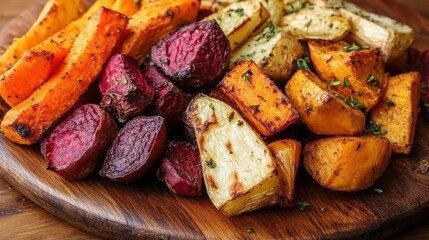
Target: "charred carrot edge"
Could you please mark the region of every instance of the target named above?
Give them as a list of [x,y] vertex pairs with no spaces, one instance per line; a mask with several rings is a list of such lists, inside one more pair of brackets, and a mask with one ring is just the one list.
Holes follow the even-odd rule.
[[253,61],[247,61],[239,64],[230,72],[224,78],[219,85],[220,90],[237,106],[239,110],[258,133],[268,137],[277,134],[299,119],[298,111],[293,107],[286,95],[271,81]]
[[96,78],[121,36],[123,30],[126,26],[128,21],[127,17],[119,13],[102,7],[99,11],[91,17],[81,34],[77,38],[70,52],[64,61],[50,79],[28,98],[7,112],[1,124],[1,128],[7,138],[14,142],[21,144],[32,144],[38,141],[50,126],[54,124],[60,117],[70,109],[87,88]]

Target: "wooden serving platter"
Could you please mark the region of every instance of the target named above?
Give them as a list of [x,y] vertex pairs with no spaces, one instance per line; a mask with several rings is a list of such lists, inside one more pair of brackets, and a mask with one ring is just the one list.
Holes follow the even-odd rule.
[[[307,201],[312,205],[307,211],[301,211],[297,208],[268,207],[236,217],[228,218],[216,210],[206,195],[198,198],[192,198],[177,196],[171,193],[164,184],[158,181],[150,174],[140,181],[131,185],[119,185],[94,175],[82,181],[66,181],[46,169],[46,165],[37,146],[19,146],[0,136],[0,174],[16,188],[37,204],[57,216],[81,228],[104,237],[127,239],[150,238],[201,239],[278,239],[295,238],[299,239],[330,238],[372,238],[385,237],[403,229],[429,214],[429,173],[421,174],[414,168],[422,161],[429,161],[429,121],[421,115],[418,121],[414,147],[411,155],[394,155],[383,177],[373,186],[384,190],[382,194],[375,193],[370,189],[355,193],[346,193],[327,190],[317,185],[305,171],[300,170],[296,184],[295,202]],[[429,21],[424,18],[389,0],[366,1],[353,1],[363,7],[394,18],[411,25],[417,32],[415,46],[421,49],[429,49]],[[36,17],[40,8],[35,7],[18,16],[0,32],[0,49],[4,49],[10,42],[12,38],[24,32]],[[253,228],[254,232],[246,232],[249,227]],[[3,112],[7,109],[3,103],[1,108]]]

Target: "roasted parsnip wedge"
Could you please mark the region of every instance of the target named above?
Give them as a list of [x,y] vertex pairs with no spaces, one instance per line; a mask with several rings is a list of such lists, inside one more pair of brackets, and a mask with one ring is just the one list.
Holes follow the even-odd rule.
[[365,125],[365,114],[358,108],[359,106],[354,99],[346,99],[342,97],[327,84],[310,71],[298,70],[289,81],[286,86],[286,93],[298,111],[302,120],[309,129],[315,133],[329,135],[353,135],[361,133],[364,129]]
[[392,152],[389,141],[387,139],[371,135],[369,136],[347,137],[340,136],[324,139],[308,143],[305,147],[303,153],[303,160],[305,168],[316,181],[324,187],[335,190],[352,192],[361,190],[369,187],[381,176],[388,164]]
[[348,2],[337,0],[309,0],[313,3],[331,9],[337,9],[340,13],[340,15],[349,19],[351,23],[351,27],[349,37],[361,45],[369,46],[370,47],[380,49],[384,62],[390,62],[401,56],[411,44],[413,42],[414,34],[413,29],[407,25],[400,23],[393,19],[368,12],[358,7],[354,4]]
[[243,42],[256,30],[262,26],[266,22],[269,17],[269,14],[263,5],[259,1],[253,0],[248,0],[250,1],[238,2],[231,4],[227,7],[207,17],[203,20],[215,19],[227,37],[230,43],[231,49],[232,50],[239,46]]
[[351,27],[347,18],[339,16],[337,11],[323,7],[314,6],[312,7],[306,7],[298,11],[284,16],[281,21],[281,26],[283,31],[300,40],[318,39],[338,41],[344,38],[348,33]]
[[246,122],[239,113],[223,102],[199,93],[191,102],[186,111],[186,117],[193,125],[201,158],[204,179],[208,195],[215,206],[224,214],[228,216],[233,216],[265,206],[278,203],[282,194],[281,186],[275,161],[268,148],[260,137]]
[[301,44],[296,40],[287,34],[281,31],[281,29],[275,25],[270,23],[260,34],[251,37],[232,52],[231,57],[230,65],[231,70],[239,61],[244,61],[253,60],[258,66],[271,80],[280,81],[287,81],[295,70],[294,61],[304,56],[304,50]]
[[389,79],[387,89],[383,97],[380,101],[374,108],[371,113],[371,122],[367,129],[374,134],[381,135],[391,141],[393,152],[398,153],[409,154],[412,148],[418,112],[419,112],[418,108],[420,92],[420,85],[421,77],[419,73],[415,72],[411,72],[392,77]]

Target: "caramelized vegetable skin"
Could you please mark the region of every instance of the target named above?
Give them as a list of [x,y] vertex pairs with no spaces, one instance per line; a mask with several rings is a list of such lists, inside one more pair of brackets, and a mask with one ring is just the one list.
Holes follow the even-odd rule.
[[378,101],[382,92],[385,87],[387,82],[382,59],[380,52],[376,49],[367,49],[363,46],[357,46],[343,41],[339,42],[321,41],[309,41],[309,51],[313,65],[319,77],[327,83],[333,85],[333,88],[339,92],[343,97],[348,98],[352,97],[362,103],[366,108],[367,113]]
[[337,93],[329,86],[313,73],[308,71],[298,70],[289,81],[286,86],[286,93],[289,98],[298,111],[302,120],[311,131],[318,134],[331,135],[353,135],[361,133],[365,127],[365,114],[360,110],[347,105],[346,100]]
[[28,50],[33,47],[42,42],[80,16],[85,10],[85,3],[81,0],[47,0],[40,14],[37,19],[26,33],[21,37],[15,40],[0,57],[0,74],[2,74],[10,68],[19,60],[26,50]]
[[6,113],[1,124],[1,127],[6,137],[12,141],[21,144],[32,144],[38,141],[42,137],[49,127],[53,125],[57,120],[71,108],[87,88],[96,78],[100,72],[103,65],[110,55],[114,47],[121,37],[121,32],[127,25],[128,18],[121,14],[105,8],[101,8],[97,13],[92,16],[85,28],[76,40],[70,52],[67,56],[63,63],[44,85],[39,88],[28,98],[10,110]]
[[234,103],[242,114],[258,133],[267,136],[271,136],[282,131],[299,119],[298,113],[285,94],[277,87],[275,83],[266,77],[253,61],[249,61],[238,64],[232,71],[228,73],[219,85],[219,89]]
[[411,72],[392,77],[389,79],[387,89],[381,100],[372,110],[370,120],[372,124],[377,125],[380,129],[379,134],[391,141],[393,152],[398,153],[409,154],[413,145],[413,141],[416,127],[417,118],[419,110],[418,106],[419,100],[421,81],[421,75],[417,72]]

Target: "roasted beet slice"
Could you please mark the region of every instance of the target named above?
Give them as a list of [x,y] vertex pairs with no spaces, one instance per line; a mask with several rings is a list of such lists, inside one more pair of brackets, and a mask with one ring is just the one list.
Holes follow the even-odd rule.
[[101,106],[118,119],[119,122],[124,122],[131,117],[141,114],[151,103],[154,96],[154,91],[152,87],[144,77],[139,68],[138,63],[135,59],[129,56],[118,54],[111,57],[102,71],[99,86],[102,96]]
[[216,85],[224,75],[228,69],[230,56],[230,47],[229,42],[222,30],[214,19],[208,21],[196,22],[182,28],[170,35],[166,37],[158,44],[152,48],[152,56],[154,64],[159,68],[178,85],[188,90],[197,90]]
[[148,115],[158,115],[164,117],[166,123],[166,127],[168,132],[172,130],[177,127],[180,123],[184,112],[189,102],[187,95],[178,88],[161,72],[152,64],[149,59],[144,63],[143,74],[144,76],[155,90],[155,94],[152,106],[149,108]]
[[73,180],[83,178],[89,175],[95,168],[101,164],[108,149],[118,133],[118,129],[114,121],[107,112],[103,110],[100,106],[93,104],[87,104],[81,106],[71,113],[71,115],[53,129],[51,133],[44,138],[41,142],[41,152],[47,161],[49,170],[52,170],[64,178]]
[[108,152],[103,166],[100,172],[101,176],[107,177],[112,180],[121,183],[127,183],[135,181],[141,177],[155,164],[159,157],[163,153],[166,143],[166,130],[164,120],[161,116],[154,116],[148,117],[144,116],[140,116],[129,121],[120,131],[117,137]]
[[188,142],[176,141],[168,142],[166,151],[161,163],[158,173],[158,177],[165,182],[170,190],[179,195],[192,196],[197,196],[201,195],[202,178],[203,178],[199,152],[197,146]]

